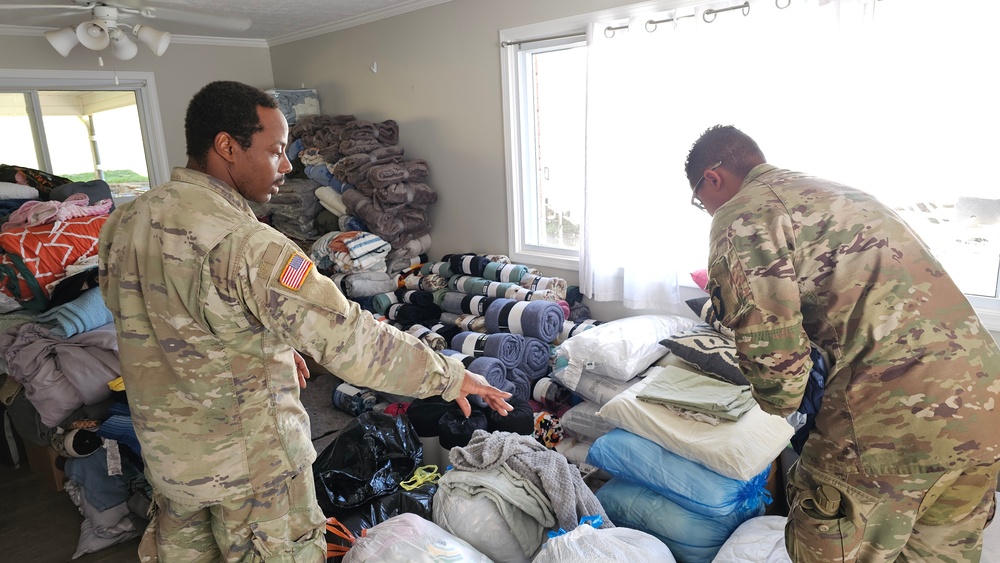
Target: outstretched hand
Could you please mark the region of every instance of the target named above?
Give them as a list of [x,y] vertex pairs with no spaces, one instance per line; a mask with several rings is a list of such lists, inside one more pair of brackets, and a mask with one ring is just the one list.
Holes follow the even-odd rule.
[[298,352],[293,349],[294,356],[294,360],[299,382],[299,386],[304,389],[306,386],[306,379],[310,378],[310,372],[304,359]]
[[461,410],[466,417],[471,416],[471,408],[467,396],[475,394],[481,397],[489,407],[497,412],[502,416],[506,416],[514,408],[504,400],[510,398],[511,394],[491,386],[483,376],[466,371],[457,402]]

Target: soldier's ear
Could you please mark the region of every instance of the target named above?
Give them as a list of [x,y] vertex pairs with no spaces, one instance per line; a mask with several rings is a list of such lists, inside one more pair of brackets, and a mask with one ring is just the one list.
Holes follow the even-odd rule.
[[213,146],[215,150],[222,158],[231,163],[234,161],[235,155],[235,141],[227,132],[221,132],[216,135]]

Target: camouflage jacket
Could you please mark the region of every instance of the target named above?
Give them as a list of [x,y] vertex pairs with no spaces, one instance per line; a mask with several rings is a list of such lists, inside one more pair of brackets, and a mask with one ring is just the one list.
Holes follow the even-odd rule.
[[456,398],[465,373],[461,364],[431,351],[417,339],[380,322],[343,296],[331,280],[319,274],[294,242],[256,219],[245,199],[223,182],[187,168],[174,168],[171,180],[114,211],[99,238],[99,284],[116,321],[123,376],[133,420],[151,484],[161,493],[175,500],[205,502],[244,497],[260,492],[297,473],[315,459],[307,413],[300,402],[293,348],[305,353],[345,381],[408,396]]
[[819,346],[829,361],[827,387],[814,429],[804,447],[802,461],[835,473],[894,474],[944,470],[995,461],[1000,455],[1000,412],[998,408],[1000,357],[996,344],[965,297],[917,235],[896,214],[865,192],[764,164],[751,170],[737,194],[717,211],[712,222],[708,288],[721,322],[735,331],[739,361],[763,410],[786,417],[799,406],[811,366],[809,342]]

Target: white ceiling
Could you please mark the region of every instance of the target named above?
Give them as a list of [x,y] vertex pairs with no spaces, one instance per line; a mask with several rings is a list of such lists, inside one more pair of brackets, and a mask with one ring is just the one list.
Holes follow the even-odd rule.
[[[262,41],[274,45],[351,27],[449,1],[444,0],[139,0],[107,0],[106,4],[122,8],[119,21],[127,24],[144,23],[159,30],[168,32],[185,42],[217,42],[221,39]],[[47,30],[71,26],[91,19],[90,10],[80,6],[95,3],[84,0],[44,0],[27,4],[24,0],[0,0],[0,34],[19,35],[38,35]],[[129,8],[159,10],[158,17],[152,18],[124,12]],[[249,28],[241,31],[239,21],[249,19]],[[219,25],[205,25],[217,20]]]

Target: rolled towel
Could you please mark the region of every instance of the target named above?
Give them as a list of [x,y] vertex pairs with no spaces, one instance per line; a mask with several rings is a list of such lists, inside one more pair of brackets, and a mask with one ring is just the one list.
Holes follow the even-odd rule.
[[488,333],[514,333],[537,338],[547,343],[554,341],[560,335],[565,319],[563,311],[556,303],[548,301],[529,301],[525,302],[506,299],[497,299],[489,307],[486,313],[486,328]]
[[483,316],[488,308],[489,304],[497,299],[494,297],[488,297],[480,295],[473,295],[458,291],[446,291],[443,295],[440,305],[443,311],[459,314],[471,314],[479,316]]
[[108,324],[114,321],[111,311],[106,307],[99,288],[95,287],[85,291],[77,298],[67,303],[55,307],[35,317],[34,322],[51,327],[51,335],[67,338]]
[[529,377],[533,381],[545,375],[549,369],[549,360],[551,356],[551,347],[546,343],[539,339],[531,337],[524,337],[524,343],[522,357],[519,366]]
[[517,367],[521,364],[524,347],[524,337],[514,334],[480,334],[469,331],[462,331],[451,340],[451,348],[475,357],[487,356],[499,359],[507,369]]
[[528,269],[525,265],[506,264],[490,261],[484,268],[483,277],[487,279],[504,282],[512,282],[516,284],[520,281],[520,279],[527,273]]
[[458,315],[458,314],[443,312],[440,317],[440,321],[445,324],[449,324],[457,327],[463,331],[471,331],[481,333],[486,333],[486,321],[485,317],[466,314]]

